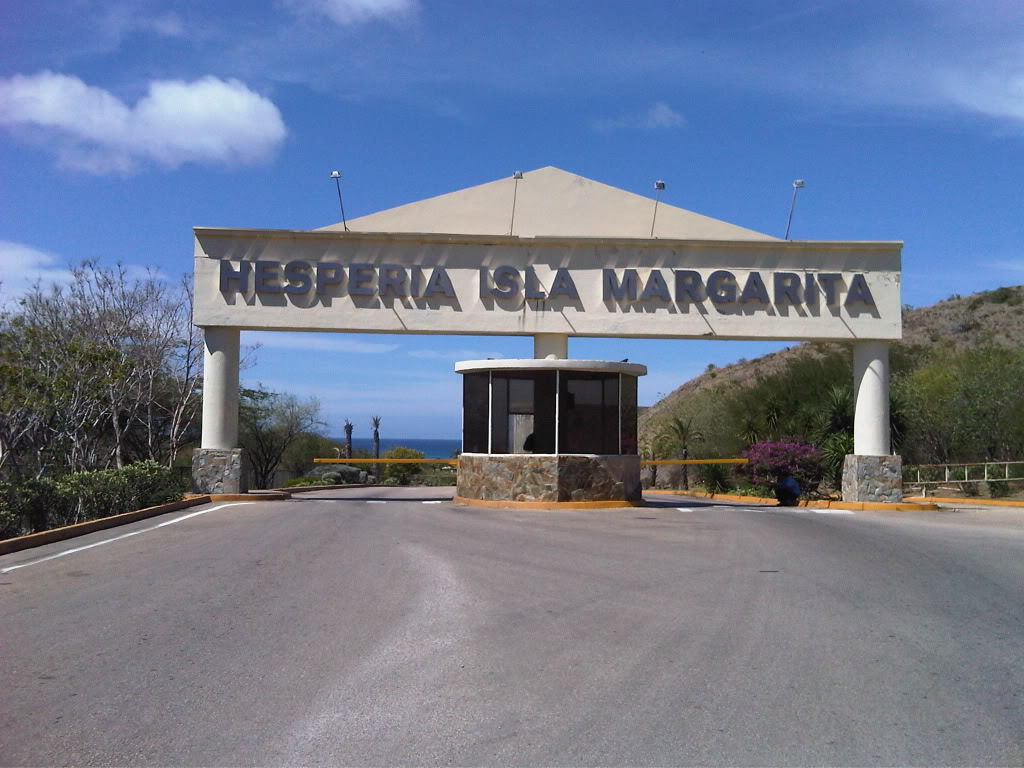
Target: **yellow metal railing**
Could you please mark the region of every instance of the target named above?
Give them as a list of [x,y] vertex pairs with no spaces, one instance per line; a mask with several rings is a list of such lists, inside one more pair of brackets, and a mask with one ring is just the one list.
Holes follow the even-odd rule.
[[[445,464],[458,467],[460,459],[454,458],[449,459],[391,458],[313,458],[314,463],[321,464]],[[657,465],[698,465],[721,464],[748,464],[748,458],[721,458],[719,459],[685,459],[640,460],[640,464],[644,466]]]
[[641,460],[640,464],[643,466],[658,465],[698,465],[721,464],[746,464],[749,460],[745,458],[721,458],[717,459],[697,459],[675,460],[670,459],[658,460]]
[[313,461],[318,464],[445,464],[453,466],[457,466],[459,462],[458,459],[394,458],[382,458],[314,458]]

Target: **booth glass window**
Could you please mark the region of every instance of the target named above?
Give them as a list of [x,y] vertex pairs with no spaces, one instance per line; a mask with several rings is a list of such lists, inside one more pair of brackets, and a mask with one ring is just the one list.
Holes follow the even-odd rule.
[[471,373],[463,375],[463,451],[474,453],[488,453],[488,409],[489,373],[483,373]]
[[554,372],[492,372],[491,422],[491,453],[554,453],[555,395]]
[[618,454],[620,450],[619,399],[619,374],[563,372],[560,377],[561,383],[559,417],[559,453],[571,453]]
[[620,453],[627,455],[636,455],[638,451],[638,443],[637,439],[638,429],[637,387],[638,381],[637,377],[623,374],[620,378],[621,392],[621,444]]

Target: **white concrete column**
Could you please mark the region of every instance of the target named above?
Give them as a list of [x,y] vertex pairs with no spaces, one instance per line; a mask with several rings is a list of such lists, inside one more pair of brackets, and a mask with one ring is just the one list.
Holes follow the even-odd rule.
[[534,355],[535,359],[553,358],[558,359],[568,359],[568,336],[564,334],[539,333],[534,335]]
[[239,328],[215,327],[205,327],[204,332],[205,341],[201,449],[232,449],[238,447],[239,366],[240,334]]
[[861,456],[890,456],[889,367],[888,343],[878,341],[861,341],[854,343],[854,387],[855,403],[854,426],[854,454]]

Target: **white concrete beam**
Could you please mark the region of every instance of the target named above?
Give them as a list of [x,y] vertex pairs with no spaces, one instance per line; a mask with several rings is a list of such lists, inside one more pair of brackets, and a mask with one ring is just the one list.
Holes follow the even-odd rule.
[[556,359],[568,359],[568,336],[563,334],[544,334],[534,334],[534,357],[537,359],[543,359],[553,357]]

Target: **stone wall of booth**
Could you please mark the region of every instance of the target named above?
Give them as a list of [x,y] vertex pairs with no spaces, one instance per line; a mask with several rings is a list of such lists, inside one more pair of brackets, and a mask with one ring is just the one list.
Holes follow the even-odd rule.
[[533,454],[493,455],[462,453],[460,457],[458,476],[458,496],[468,499],[512,501],[568,502],[573,501],[637,501],[641,495],[639,458],[635,456],[601,455],[537,455]]

